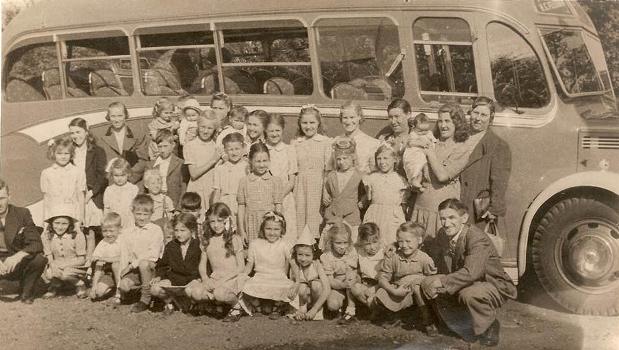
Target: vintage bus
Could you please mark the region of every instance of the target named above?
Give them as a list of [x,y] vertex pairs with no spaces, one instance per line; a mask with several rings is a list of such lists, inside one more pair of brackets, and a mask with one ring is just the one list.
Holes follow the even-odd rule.
[[439,105],[452,100],[469,109],[475,95],[491,96],[501,105],[494,122],[494,131],[509,143],[513,161],[507,196],[506,243],[503,263],[515,280],[533,268],[549,295],[565,308],[580,314],[619,315],[619,126],[616,103],[598,35],[589,17],[575,2],[542,0],[441,0],[243,1],[197,0],[173,2],[112,0],[108,1],[55,0],[41,2],[24,10],[5,28],[2,45],[2,77],[1,176],[10,183],[13,203],[30,207],[35,217],[40,213],[39,174],[50,162],[44,158],[48,139],[67,132],[68,122],[77,115],[87,120],[96,135],[106,128],[105,107],[117,100],[129,106],[131,127],[144,128],[151,117],[152,103],[161,96],[195,95],[205,107],[216,90],[231,95],[234,103],[287,116],[286,138],[293,137],[299,107],[312,102],[324,113],[329,136],[339,135],[338,108],[346,99],[358,100],[367,119],[361,128],[373,135],[388,124],[386,107],[392,98],[405,97],[414,107],[414,112],[424,112],[434,118]]

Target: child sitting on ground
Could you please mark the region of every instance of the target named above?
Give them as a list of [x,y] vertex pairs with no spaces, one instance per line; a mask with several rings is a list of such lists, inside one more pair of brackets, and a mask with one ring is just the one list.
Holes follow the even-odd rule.
[[432,259],[425,253],[418,249],[423,240],[425,233],[424,227],[416,223],[403,223],[399,228],[396,235],[397,239],[397,253],[386,256],[380,265],[378,283],[380,287],[376,293],[377,307],[382,306],[393,313],[407,308],[415,304],[419,307],[423,328],[431,336],[435,336],[438,331],[432,320],[430,311],[421,294],[420,287],[421,282],[426,276],[436,274],[437,270]]
[[[121,243],[119,236],[122,225],[120,215],[114,212],[109,212],[104,217],[101,224],[103,238],[96,247],[93,253],[92,262],[94,265],[94,272],[91,283],[90,297],[93,301],[107,296],[113,289],[119,285],[120,277],[120,267]],[[120,292],[117,288],[113,301],[120,304]]]
[[[162,257],[156,264],[156,273],[157,277],[152,280],[151,285],[151,295],[164,301],[165,305],[163,313],[167,315],[174,311],[174,305],[185,312],[187,309],[183,307],[186,303],[181,299],[186,298],[185,291],[188,285],[193,281],[199,279],[199,267],[201,252],[199,240],[195,238],[198,225],[196,219],[193,215],[181,213],[174,218],[172,222],[175,239],[166,244]],[[183,287],[175,294],[173,289],[167,287],[174,287],[177,286]]]
[[156,263],[160,259],[163,248],[164,237],[161,228],[150,221],[154,204],[152,199],[148,195],[140,194],[135,197],[132,204],[132,209],[136,226],[123,234],[123,241],[121,253],[121,279],[119,285],[121,296],[125,295],[134,289],[141,288],[141,293],[140,300],[132,306],[131,312],[141,312],[148,309],[151,301],[151,292],[150,283],[153,277]]
[[437,141],[431,129],[431,124],[429,119],[424,113],[420,113],[413,118],[408,119],[408,124],[410,129],[409,138],[409,144],[403,154],[403,165],[408,182],[412,187],[417,188],[420,192],[424,192],[423,182],[430,182],[430,178],[427,160],[425,154],[421,148],[411,146],[411,143],[416,143],[421,139],[436,143]]

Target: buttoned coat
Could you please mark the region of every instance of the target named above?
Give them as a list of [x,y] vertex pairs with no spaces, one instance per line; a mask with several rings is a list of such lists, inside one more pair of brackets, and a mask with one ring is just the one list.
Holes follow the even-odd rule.
[[329,221],[337,217],[343,219],[352,226],[358,226],[361,222],[360,215],[360,211],[358,207],[358,203],[360,199],[360,189],[364,186],[360,186],[362,179],[362,174],[354,168],[353,173],[343,188],[339,188],[337,176],[337,172],[333,171],[327,174],[324,187],[323,197],[330,198],[331,202],[325,209],[324,215],[326,220]]
[[103,209],[103,195],[108,183],[107,181],[105,169],[107,164],[107,158],[105,152],[102,147],[100,147],[94,143],[89,143],[87,147],[85,165],[85,170],[87,187],[93,194],[92,199],[94,203],[99,209]]
[[110,126],[105,133],[99,137],[97,137],[97,144],[104,150],[107,161],[109,161],[117,157],[121,157],[128,161],[132,167],[141,161],[146,161],[149,159],[148,154],[148,140],[144,133],[132,129],[127,125],[122,150],[120,149]]
[[29,210],[26,208],[17,207],[12,205],[8,205],[8,211],[5,220],[5,234],[4,232],[5,244],[10,255],[12,255],[19,251],[23,251],[29,254],[36,254],[42,252],[43,248],[40,236],[40,231],[35,225]]

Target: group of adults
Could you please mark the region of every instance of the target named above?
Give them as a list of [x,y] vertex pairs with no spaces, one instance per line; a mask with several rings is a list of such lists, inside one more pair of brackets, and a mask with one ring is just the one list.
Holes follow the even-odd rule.
[[[452,317],[458,305],[469,318],[464,329],[472,330],[473,336],[498,337],[499,324],[496,320],[496,311],[509,298],[515,298],[516,290],[509,277],[502,268],[497,250],[483,230],[484,226],[492,220],[502,230],[506,208],[504,199],[511,167],[511,154],[508,145],[491,130],[495,112],[495,105],[491,98],[477,97],[468,116],[459,105],[450,103],[440,106],[434,132],[438,142],[408,145],[409,119],[414,116],[410,104],[404,99],[394,99],[387,108],[390,125],[381,131],[376,139],[359,129],[364,120],[361,108],[354,104],[352,110],[343,107],[340,119],[345,135],[356,140],[359,171],[366,173],[372,170],[374,152],[381,142],[388,141],[401,156],[406,147],[420,147],[426,155],[430,171],[430,182],[415,197],[409,219],[425,226],[429,237],[429,246],[440,247],[432,250],[440,273],[422,286],[428,298],[434,299],[437,310],[447,324],[454,320],[461,325],[461,318]],[[27,209],[8,205],[9,186],[0,179],[0,279],[15,279],[20,281],[20,299],[26,304],[32,303],[35,282],[41,276],[46,264],[42,251],[39,229],[35,226]],[[126,124],[127,113],[106,116],[112,126],[94,143],[85,121],[79,119],[73,120],[69,126],[76,148],[75,164],[86,171],[88,203],[102,209],[102,196],[106,185],[105,170],[106,160],[119,156],[136,161],[147,156],[140,153],[145,141],[144,136],[131,130]],[[470,221],[462,224],[457,231],[441,229],[444,225],[439,218],[439,204],[450,198],[461,199]],[[123,130],[121,140],[110,132],[111,128]],[[463,335],[461,326],[455,325],[452,329]],[[482,209],[476,203],[487,203]],[[85,232],[92,234],[96,226]]]

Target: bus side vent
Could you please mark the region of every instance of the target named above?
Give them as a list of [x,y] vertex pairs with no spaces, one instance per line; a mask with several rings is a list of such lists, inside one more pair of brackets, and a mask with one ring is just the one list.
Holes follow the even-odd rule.
[[581,135],[581,147],[585,149],[619,149],[619,136],[613,136],[609,135],[601,136],[585,135]]

